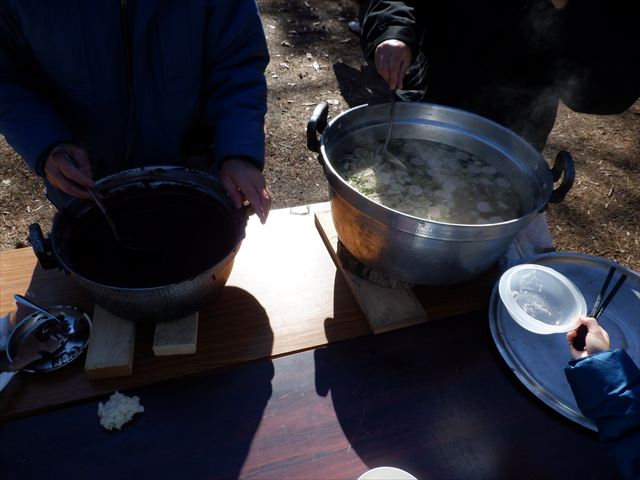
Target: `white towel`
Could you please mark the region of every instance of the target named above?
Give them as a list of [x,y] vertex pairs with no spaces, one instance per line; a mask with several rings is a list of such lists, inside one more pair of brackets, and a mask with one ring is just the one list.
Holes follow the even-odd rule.
[[552,238],[545,214],[541,213],[536,215],[529,225],[522,230],[516,237],[500,260],[500,265],[504,271],[515,264],[519,263],[526,258],[548,252],[553,251]]

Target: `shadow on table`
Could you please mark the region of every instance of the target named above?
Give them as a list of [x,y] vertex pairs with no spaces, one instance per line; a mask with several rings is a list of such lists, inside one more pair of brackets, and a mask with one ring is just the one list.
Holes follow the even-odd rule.
[[[55,305],[73,305],[91,314],[93,303],[88,293],[77,284],[70,276],[65,274],[60,269],[54,269],[44,270],[38,262],[32,271],[30,284],[23,295],[38,305],[44,308]],[[34,310],[18,303],[15,318],[19,320],[31,314]]]
[[[331,395],[337,418],[351,447],[369,468],[385,465],[401,468],[420,478],[521,478],[526,473],[527,478],[611,477],[616,470],[598,446],[596,435],[574,424],[545,406],[518,382],[502,361],[491,339],[485,313],[468,315],[431,321],[426,324],[375,336],[335,343],[315,351],[316,390],[319,395]],[[329,318],[325,329],[329,337],[334,329]]]
[[[0,462],[3,479],[47,478],[52,479],[65,478],[118,479],[141,478],[185,478],[230,479],[238,477],[272,392],[273,365],[270,360],[263,359],[226,369],[220,369],[146,387],[126,389],[122,393],[139,396],[145,412],[137,416],[120,431],[107,432],[99,424],[97,413],[98,400],[60,410],[0,424]],[[246,291],[235,288],[230,294],[256,315],[252,322],[252,333],[271,340],[271,344],[263,347],[266,358],[271,354],[273,336],[267,314],[257,300]],[[178,363],[187,361],[187,356],[165,357]]]

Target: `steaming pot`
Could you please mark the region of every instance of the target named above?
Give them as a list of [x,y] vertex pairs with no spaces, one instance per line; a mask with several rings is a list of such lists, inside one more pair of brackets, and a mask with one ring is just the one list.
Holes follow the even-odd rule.
[[[552,170],[538,152],[518,135],[490,120],[462,110],[426,103],[403,102],[396,105],[393,137],[398,138],[420,139],[439,143],[460,149],[488,161],[512,182],[521,197],[524,212],[520,217],[499,223],[473,225],[446,223],[410,216],[372,201],[352,187],[337,173],[336,166],[344,154],[352,152],[357,146],[384,139],[387,133],[389,117],[389,104],[358,106],[342,113],[327,124],[328,105],[324,102],[316,107],[307,125],[307,145],[310,150],[318,153],[329,187],[333,221],[340,241],[362,263],[398,279],[417,284],[434,285],[455,284],[474,278],[491,267],[506,250],[517,234],[549,203],[560,202],[571,188],[575,175],[572,157],[566,152],[559,152]],[[553,183],[561,179],[561,184],[554,190]]]

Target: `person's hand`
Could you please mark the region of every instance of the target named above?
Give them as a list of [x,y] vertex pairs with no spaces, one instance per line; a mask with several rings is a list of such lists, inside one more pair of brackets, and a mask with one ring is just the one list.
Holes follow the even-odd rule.
[[569,0],[551,0],[551,2],[553,5],[557,10],[561,10],[565,8],[567,5]]
[[[92,178],[92,174],[87,152],[82,148],[73,144],[65,143],[61,143],[52,149],[45,162],[44,171],[47,179],[52,186],[72,196],[82,198],[91,198],[85,189],[89,188],[93,188],[95,184]],[[74,160],[75,165],[69,161],[63,152],[65,152]]]
[[596,353],[607,351],[610,349],[610,341],[608,333],[600,326],[595,318],[594,318],[584,316],[580,318],[581,324],[587,328],[587,333],[585,341],[585,348],[581,351],[575,349],[573,345],[573,340],[578,334],[578,329],[571,331],[567,333],[567,340],[570,352],[574,359],[580,359]]
[[403,82],[406,72],[412,61],[412,51],[403,41],[391,39],[382,42],[376,47],[375,54],[375,65],[378,72],[388,84],[392,91],[398,88],[403,89]]
[[258,216],[262,224],[265,223],[272,204],[272,197],[266,186],[265,178],[258,168],[249,161],[236,158],[229,158],[224,161],[221,170],[221,179],[234,204],[238,209],[242,207],[245,200],[249,202],[252,208]]

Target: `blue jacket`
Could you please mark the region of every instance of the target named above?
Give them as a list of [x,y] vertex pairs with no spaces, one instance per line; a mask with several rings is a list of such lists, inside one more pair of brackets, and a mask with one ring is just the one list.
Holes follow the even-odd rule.
[[23,159],[38,173],[42,174],[44,157],[55,144],[65,141],[78,143],[88,149],[95,179],[136,165],[181,164],[186,156],[205,153],[213,143],[212,161],[218,165],[225,157],[238,156],[250,159],[261,169],[264,163],[264,116],[266,112],[266,85],[264,71],[269,60],[265,37],[255,0],[94,0],[87,2],[76,0],[0,0],[0,131]]
[[640,479],[640,370],[624,350],[616,349],[609,352],[598,353],[577,361],[571,361],[569,366],[565,368],[565,373],[573,392],[579,407],[585,416],[595,421],[603,447],[614,457],[624,478]]

